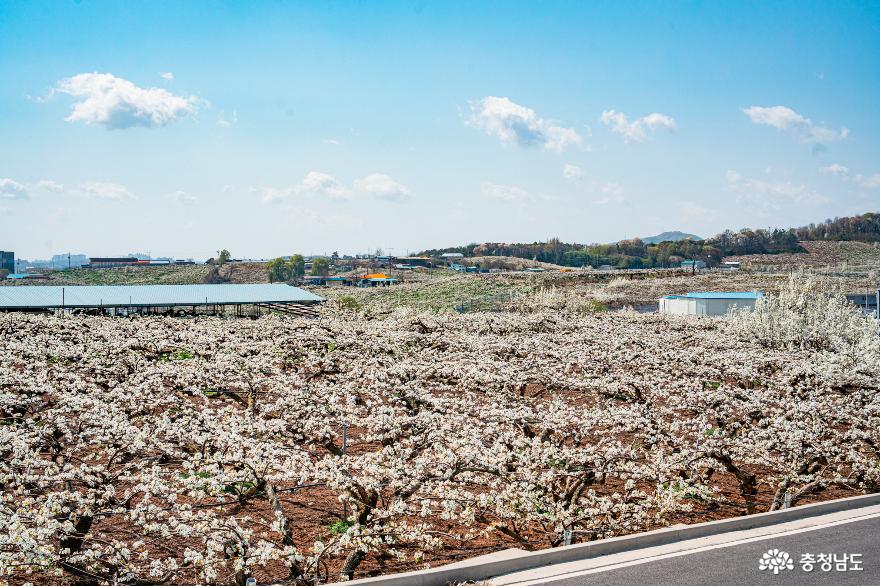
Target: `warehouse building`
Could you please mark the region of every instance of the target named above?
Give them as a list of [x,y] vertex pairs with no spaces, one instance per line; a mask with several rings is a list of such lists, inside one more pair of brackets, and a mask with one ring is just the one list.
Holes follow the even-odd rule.
[[134,257],[95,257],[89,259],[89,263],[85,268],[110,268],[130,266],[137,266],[138,259]]
[[208,284],[200,285],[79,286],[22,286],[0,287],[0,311],[55,312],[68,312],[101,315],[126,315],[139,314],[179,316],[205,314],[244,315],[253,316],[272,311],[287,314],[309,316],[317,315],[315,310],[325,299],[302,289],[283,284]]
[[716,316],[726,315],[731,309],[754,309],[757,300],[763,298],[763,294],[759,292],[690,292],[683,295],[669,295],[659,299],[659,311],[664,314],[681,315]]

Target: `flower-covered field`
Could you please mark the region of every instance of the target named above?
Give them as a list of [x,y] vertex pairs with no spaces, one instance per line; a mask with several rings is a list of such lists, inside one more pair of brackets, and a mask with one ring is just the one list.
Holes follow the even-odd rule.
[[195,319],[59,317],[0,314],[0,579],[13,584],[240,584],[253,575],[259,583],[310,584],[436,565],[509,547],[537,549],[634,532],[661,526],[762,512],[782,506],[788,495],[792,505],[879,490],[880,370],[876,324],[823,297],[819,287],[794,284],[756,314],[698,320],[621,312],[584,311],[566,295],[545,292],[511,311],[456,314],[397,309],[378,316],[333,301],[316,321],[274,316],[254,320],[201,317]]

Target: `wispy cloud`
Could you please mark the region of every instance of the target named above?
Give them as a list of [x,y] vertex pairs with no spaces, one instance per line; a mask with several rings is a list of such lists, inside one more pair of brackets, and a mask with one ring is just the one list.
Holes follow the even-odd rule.
[[223,127],[228,128],[237,124],[238,122],[238,118],[237,111],[233,110],[231,117],[227,119],[222,111],[218,117],[217,124]]
[[64,185],[55,181],[51,180],[41,180],[36,184],[37,188],[46,191],[54,193],[61,193],[64,189]]
[[161,78],[165,79],[167,81],[173,81],[174,79],[174,75],[173,73],[169,71],[170,72],[163,72],[159,74]]
[[659,130],[665,130],[673,133],[677,128],[677,124],[674,118],[660,113],[652,113],[634,120],[630,121],[624,113],[613,110],[605,110],[600,117],[601,122],[611,127],[612,132],[622,135],[625,142],[633,141],[638,142],[644,142],[648,137],[648,133],[654,134]]
[[488,182],[481,183],[481,194],[487,199],[497,201],[512,203],[524,203],[533,199],[532,195],[520,188],[515,186],[505,185]]
[[470,105],[472,114],[468,124],[481,129],[489,135],[498,138],[502,143],[516,145],[522,147],[535,147],[555,151],[562,151],[571,146],[579,146],[582,142],[581,136],[572,128],[560,126],[552,121],[539,117],[533,109],[515,103],[506,97],[488,96]]
[[880,173],[876,173],[871,175],[863,175],[859,174],[854,176],[853,181],[858,185],[863,188],[868,189],[876,189],[880,188]]
[[822,173],[835,175],[839,176],[844,177],[849,177],[849,168],[843,165],[836,163],[830,165],[822,167],[818,170]]
[[357,191],[368,193],[378,199],[399,202],[407,201],[411,198],[411,194],[408,188],[396,181],[388,175],[379,173],[374,173],[354,182],[354,186]]
[[583,175],[582,169],[578,166],[570,164],[565,164],[563,167],[563,174],[564,178],[573,181],[577,181],[581,179]]
[[837,163],[819,168],[820,173],[832,174],[839,177],[845,181],[850,181],[862,189],[869,189],[871,190],[880,188],[880,173],[875,173],[870,175],[858,174],[852,175],[849,168]]
[[169,198],[176,203],[183,205],[192,205],[198,202],[198,198],[194,195],[190,194],[182,190],[178,190],[169,194]]
[[624,189],[622,185],[613,181],[606,181],[599,185],[593,187],[602,195],[599,198],[591,200],[591,203],[595,205],[605,205],[611,203],[620,203],[624,201]]
[[321,197],[332,200],[347,200],[351,198],[352,191],[332,175],[317,171],[311,171],[296,185],[292,187],[278,187],[266,186],[258,188],[250,187],[249,193],[260,196],[263,203],[274,204],[289,200],[292,196]]
[[116,183],[91,181],[81,184],[80,187],[82,194],[96,199],[114,201],[130,201],[138,198],[124,186]]
[[781,209],[784,205],[796,203],[812,206],[818,206],[830,202],[829,198],[802,184],[795,184],[788,180],[770,181],[759,179],[746,178],[736,171],[728,170],[725,175],[728,190],[736,194],[737,201],[761,208]]
[[0,178],[0,199],[11,200],[24,200],[29,198],[28,190],[24,185],[9,178]]
[[835,130],[815,124],[808,118],[787,107],[779,105],[770,107],[752,106],[742,110],[753,123],[772,127],[790,134],[796,137],[801,143],[827,143],[846,139],[849,134],[849,129],[844,127],[839,130]]
[[306,176],[294,189],[294,193],[310,195],[324,196],[330,199],[339,200],[349,199],[352,195],[351,190],[331,175],[322,172],[314,171],[310,171]]
[[173,94],[162,88],[142,88],[127,80],[108,73],[83,73],[59,81],[52,92],[69,95],[77,99],[72,108],[70,115],[65,119],[69,122],[79,122],[89,125],[99,125],[111,130],[135,127],[153,128],[167,125],[179,119],[195,113],[199,100],[195,96],[184,97]]

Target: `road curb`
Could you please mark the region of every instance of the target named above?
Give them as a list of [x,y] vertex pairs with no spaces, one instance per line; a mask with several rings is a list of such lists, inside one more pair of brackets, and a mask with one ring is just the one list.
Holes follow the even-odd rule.
[[587,543],[530,552],[521,552],[517,550],[504,550],[498,559],[491,559],[493,554],[430,569],[355,580],[336,584],[383,586],[444,586],[448,583],[485,580],[495,576],[533,569],[544,566],[587,559],[627,551],[657,546],[724,533],[758,528],[801,519],[880,504],[880,493],[799,506],[788,509],[690,525],[669,527],[632,535],[610,538]]

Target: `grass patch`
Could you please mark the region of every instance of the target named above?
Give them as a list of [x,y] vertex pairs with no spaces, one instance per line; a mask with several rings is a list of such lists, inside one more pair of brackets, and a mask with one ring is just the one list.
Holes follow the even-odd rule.
[[340,535],[346,533],[348,529],[354,525],[353,521],[343,520],[338,520],[331,524],[328,529],[329,533],[336,535]]

